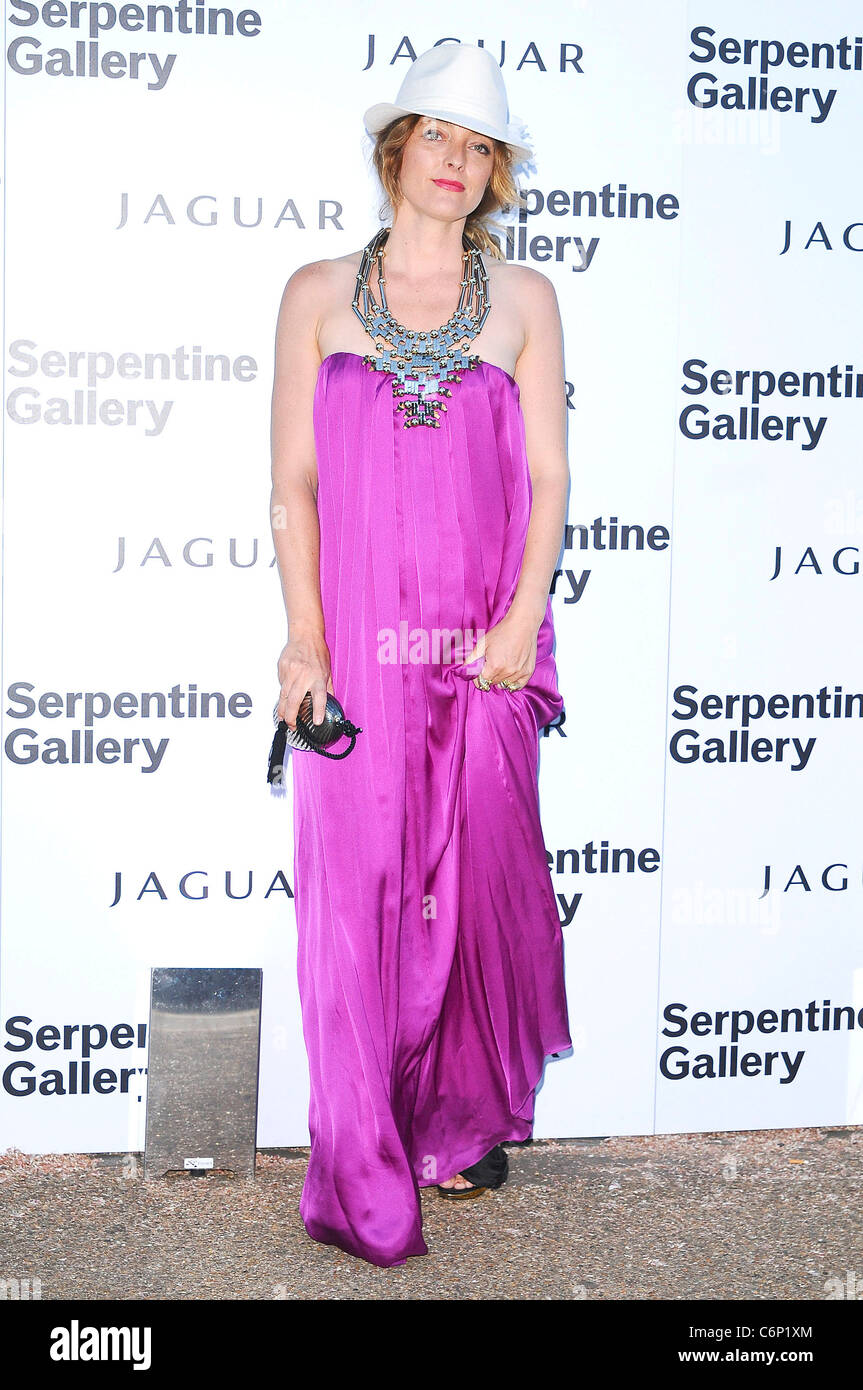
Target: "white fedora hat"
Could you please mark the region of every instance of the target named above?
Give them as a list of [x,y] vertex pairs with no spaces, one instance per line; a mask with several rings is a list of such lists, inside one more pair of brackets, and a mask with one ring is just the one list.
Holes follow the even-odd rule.
[[362,117],[368,134],[375,135],[397,118],[407,114],[429,116],[473,130],[511,146],[516,162],[530,159],[533,151],[519,140],[526,138],[524,128],[519,123],[510,121],[506,89],[498,64],[489,51],[482,47],[464,43],[445,42],[419,55],[405,74],[394,103],[378,103],[369,108]]

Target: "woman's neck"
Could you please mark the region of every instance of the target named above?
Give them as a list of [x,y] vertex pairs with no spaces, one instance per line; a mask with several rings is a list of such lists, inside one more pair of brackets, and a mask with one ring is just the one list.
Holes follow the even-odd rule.
[[418,216],[412,212],[399,210],[394,216],[390,233],[385,246],[386,262],[386,273],[405,281],[420,282],[446,275],[460,276],[463,256],[463,234],[466,218],[450,223]]

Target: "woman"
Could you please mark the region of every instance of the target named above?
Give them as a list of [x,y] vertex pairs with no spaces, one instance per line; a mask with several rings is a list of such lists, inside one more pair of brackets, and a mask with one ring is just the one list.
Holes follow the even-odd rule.
[[328,691],[362,730],[350,755],[337,762],[304,750],[292,756],[298,975],[310,1075],[310,1161],[299,1209],[309,1234],[381,1266],[426,1253],[419,1188],[433,1186],[452,1201],[501,1186],[508,1168],[502,1142],[528,1139],[544,1057],[571,1047],[563,980],[562,939],[540,826],[537,787],[538,731],[559,714],[549,587],[561,544],[568,482],[561,324],[553,286],[540,272],[503,262],[483,223],[488,214],[516,197],[511,164],[530,151],[511,140],[504,84],[496,63],[484,48],[447,43],[420,56],[405,77],[395,104],[372,107],[364,119],[393,219],[361,252],[304,266],[287,281],[278,318],[273,406],[273,529],[290,633],[279,660],[279,716],[293,729],[301,699],[311,691],[314,723],[322,722]]

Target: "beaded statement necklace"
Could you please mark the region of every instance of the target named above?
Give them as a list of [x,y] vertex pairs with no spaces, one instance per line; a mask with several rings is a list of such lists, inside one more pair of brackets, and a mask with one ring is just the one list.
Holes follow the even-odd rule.
[[[445,402],[435,397],[449,397],[453,394],[445,383],[461,382],[459,372],[474,369],[481,359],[467,354],[468,346],[481,330],[491,308],[487,275],[478,245],[463,233],[463,266],[459,304],[451,318],[438,329],[422,332],[412,331],[397,323],[387,306],[383,268],[384,250],[391,228],[385,226],[372,238],[363,251],[352,307],[370,336],[375,340],[379,355],[370,354],[362,359],[370,369],[394,373],[393,395],[400,400],[397,409],[405,414],[404,427],[421,426],[440,428],[439,412],[448,410]],[[377,304],[369,284],[372,266],[376,259],[382,304]]]

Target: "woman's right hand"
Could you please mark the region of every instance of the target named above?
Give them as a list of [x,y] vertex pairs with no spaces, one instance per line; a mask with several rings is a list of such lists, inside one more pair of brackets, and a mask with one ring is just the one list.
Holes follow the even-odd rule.
[[335,694],[332,683],[330,655],[323,632],[299,632],[287,642],[278,659],[278,674],[280,686],[280,696],[278,704],[278,719],[285,719],[291,731],[295,731],[297,711],[306,693],[312,691],[312,723],[322,723],[325,714],[327,693]]

